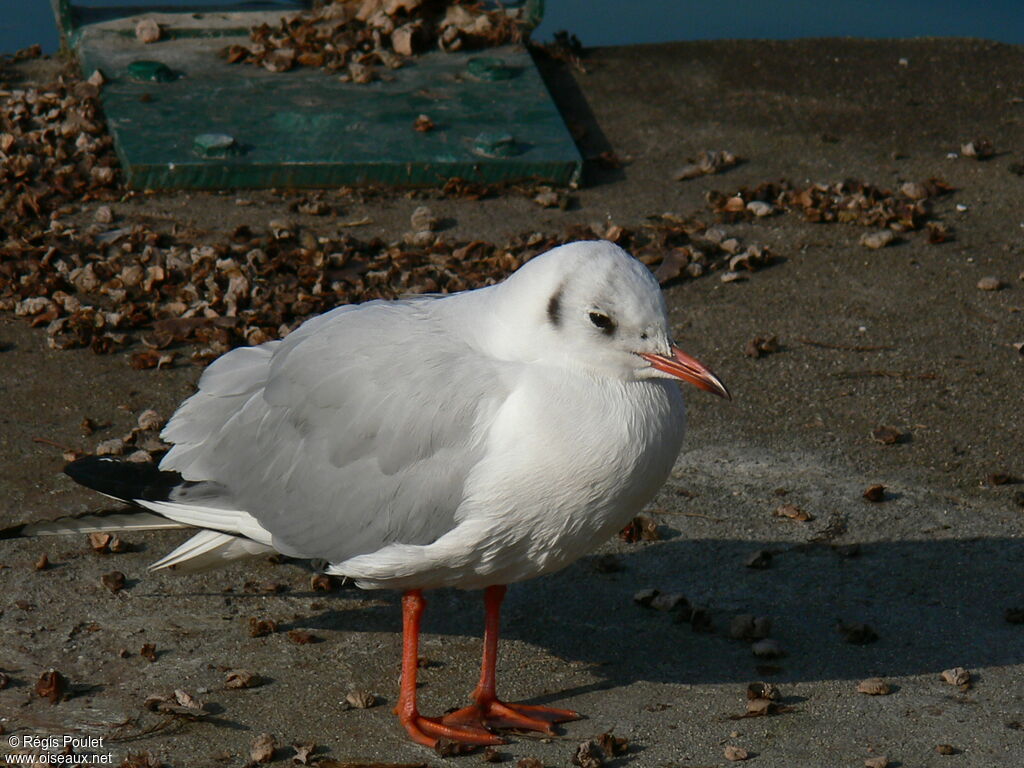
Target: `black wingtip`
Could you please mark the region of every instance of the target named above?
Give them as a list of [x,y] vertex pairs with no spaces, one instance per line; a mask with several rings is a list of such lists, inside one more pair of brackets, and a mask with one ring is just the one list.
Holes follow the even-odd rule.
[[0,540],[20,538],[24,535],[23,532],[26,527],[26,523],[8,527],[9,528],[0,529]]
[[77,483],[123,501],[142,499],[149,500],[167,500],[171,491],[183,483],[181,475],[176,472],[159,470],[156,464],[131,462],[111,457],[87,456],[69,463],[64,468],[64,472]]

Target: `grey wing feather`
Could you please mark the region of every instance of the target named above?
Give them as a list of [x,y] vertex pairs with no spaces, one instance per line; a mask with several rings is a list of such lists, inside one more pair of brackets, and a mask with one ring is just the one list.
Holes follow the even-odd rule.
[[200,391],[182,406],[164,433],[177,443],[160,467],[180,471],[187,480],[213,480],[223,486],[233,508],[247,511],[273,536],[274,546],[288,554],[338,561],[374,551],[388,543],[429,544],[454,527],[467,475],[483,455],[488,423],[509,393],[502,364],[469,347],[448,318],[447,299],[372,303],[355,308],[345,307],[309,321],[277,345],[238,350],[215,362],[200,382]]

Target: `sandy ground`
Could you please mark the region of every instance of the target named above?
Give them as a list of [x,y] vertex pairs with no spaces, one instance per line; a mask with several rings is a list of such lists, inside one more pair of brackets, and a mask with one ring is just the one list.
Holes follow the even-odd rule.
[[[499,678],[505,697],[577,708],[588,716],[549,741],[513,735],[499,753],[508,764],[530,755],[550,766],[568,766],[578,743],[610,730],[632,745],[615,766],[721,766],[726,744],[746,748],[757,766],[857,766],[879,754],[900,766],[1016,766],[1024,764],[1024,627],[1007,622],[1006,609],[1024,606],[1024,484],[992,485],[995,472],[1024,477],[1023,358],[1011,344],[1024,341],[1024,217],[1020,205],[1023,179],[1009,170],[1024,150],[1024,57],[1020,48],[974,41],[829,41],[704,43],[594,50],[585,75],[554,67],[547,76],[569,122],[587,129],[580,145],[588,156],[610,149],[632,161],[619,171],[592,168],[570,211],[543,210],[519,194],[481,202],[434,200],[430,206],[452,222],[451,238],[494,238],[609,220],[639,228],[647,215],[670,212],[710,217],[703,194],[783,178],[828,182],[850,177],[888,186],[940,176],[958,189],[935,205],[956,240],[931,246],[920,233],[878,252],[861,247],[856,226],[807,224],[788,214],[725,228],[745,241],[765,242],[784,259],[747,280],[725,284],[714,275],[672,287],[666,292],[680,345],[715,368],[734,392],[732,404],[690,391],[690,430],[675,472],[653,506],[663,538],[634,545],[612,540],[596,554],[617,553],[621,570],[604,573],[594,555],[555,575],[510,590]],[[329,758],[438,765],[449,762],[409,742],[389,711],[395,700],[400,647],[398,595],[386,593],[313,594],[303,565],[263,562],[196,577],[146,573],[146,565],[184,537],[172,532],[130,535],[131,552],[100,556],[82,538],[0,541],[0,666],[11,682],[0,694],[0,724],[8,735],[83,733],[101,736],[118,763],[127,752],[147,751],[169,766],[243,765],[257,734],[270,731],[280,743],[315,742]],[[79,424],[87,415],[121,435],[145,407],[167,414],[190,391],[199,369],[132,372],[124,358],[47,350],[43,333],[0,316],[0,525],[103,507],[103,500],[62,477],[60,451],[33,438],[84,448],[105,436],[82,437]],[[482,612],[478,594],[442,591],[430,596],[421,707],[430,714],[461,704],[476,680]],[[118,217],[179,222],[201,230],[266,222],[285,206],[280,196],[244,193],[251,205],[236,206],[237,195],[159,195],[115,205]],[[402,194],[349,204],[343,217],[373,219],[359,234],[398,238],[419,201]],[[632,600],[645,587],[680,593],[709,612],[714,631],[703,633]],[[145,697],[181,687],[208,703],[215,714],[201,722],[167,721],[141,708]],[[760,660],[728,628],[736,614],[769,615],[783,658]],[[729,149],[747,161],[725,174],[676,183],[670,172],[703,149]],[[743,719],[747,682],[776,682],[788,712]],[[51,666],[70,679],[76,696],[55,706],[34,695],[35,680]],[[312,632],[321,642],[296,645],[284,631],[252,639],[247,622],[254,616]],[[946,156],[980,135],[991,140],[998,154],[986,162]],[[243,667],[262,675],[257,689],[224,690],[225,669]],[[758,360],[743,355],[750,338],[777,334],[782,350]],[[838,622],[870,624],[878,641],[854,646],[836,628]],[[377,693],[379,706],[345,711],[340,704],[353,688]],[[894,690],[884,697],[857,693],[857,682],[883,675]],[[969,668],[974,684],[965,691],[939,680],[942,670]],[[885,423],[908,436],[897,445],[879,445],[869,433]],[[803,523],[772,515],[781,503],[795,503],[815,516]],[[127,588],[112,595],[99,576],[116,568],[128,576]],[[773,552],[770,568],[750,569],[743,563],[757,549]],[[876,482],[887,487],[886,501],[870,504],[860,494]],[[985,275],[1004,281],[999,292],[975,288]],[[144,643],[156,644],[155,663],[138,655]],[[53,567],[37,573],[32,564],[45,552]],[[259,591],[269,581],[286,587],[278,594]]]

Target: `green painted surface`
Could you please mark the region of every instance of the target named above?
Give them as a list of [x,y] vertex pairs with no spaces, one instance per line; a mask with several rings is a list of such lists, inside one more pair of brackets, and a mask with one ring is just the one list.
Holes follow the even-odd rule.
[[[277,74],[249,65],[229,65],[216,52],[231,42],[247,43],[246,38],[213,37],[224,31],[252,25],[252,15],[221,13],[183,19],[181,15],[159,14],[160,25],[179,32],[148,46],[125,34],[139,17],[88,25],[77,31],[77,49],[85,73],[100,69],[108,80],[100,96],[129,185],[138,188],[328,187],[354,184],[435,185],[455,177],[483,183],[535,179],[565,184],[577,181],[582,161],[578,152],[528,53],[521,46],[507,46],[480,53],[428,53],[395,70],[378,69],[383,80],[361,85],[341,82],[337,75],[303,69]],[[147,81],[131,74],[142,62],[159,62],[175,76],[167,82]],[[230,151],[212,151],[209,144],[211,135],[233,139]],[[415,131],[415,119],[423,113],[436,125],[432,131]]]

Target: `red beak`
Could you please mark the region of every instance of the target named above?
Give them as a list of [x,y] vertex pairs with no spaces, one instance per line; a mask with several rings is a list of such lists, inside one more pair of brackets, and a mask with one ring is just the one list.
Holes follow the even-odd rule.
[[655,354],[641,353],[640,356],[646,360],[656,369],[677,378],[688,382],[703,390],[731,400],[731,396],[722,382],[705,366],[697,360],[673,345],[671,349],[673,357],[669,357]]

